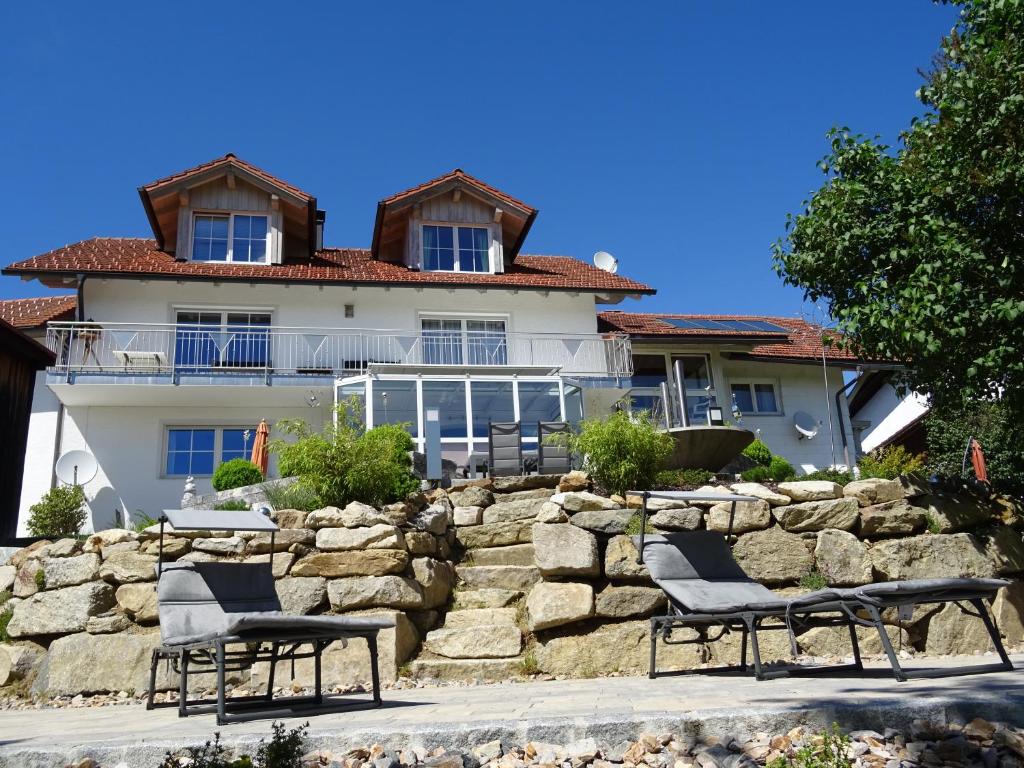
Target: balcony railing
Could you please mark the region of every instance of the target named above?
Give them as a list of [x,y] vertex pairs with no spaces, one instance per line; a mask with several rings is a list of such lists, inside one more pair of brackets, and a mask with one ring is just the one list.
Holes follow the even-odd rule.
[[132,324],[91,322],[53,322],[48,325],[46,344],[57,356],[51,371],[70,375],[75,373],[207,375],[230,374],[343,376],[364,373],[374,364],[398,364],[429,367],[494,368],[546,367],[577,376],[631,376],[632,360],[629,339],[621,334],[529,334],[492,332],[404,331],[369,329],[296,328],[256,325],[164,324]]

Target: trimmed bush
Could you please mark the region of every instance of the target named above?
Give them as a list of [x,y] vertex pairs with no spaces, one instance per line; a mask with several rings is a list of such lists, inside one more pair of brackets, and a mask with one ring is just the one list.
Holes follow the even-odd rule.
[[770,465],[773,455],[767,445],[759,439],[756,439],[746,447],[742,452],[742,454],[753,461],[760,466],[767,467]]
[[665,470],[658,473],[655,479],[655,486],[661,488],[669,488],[698,487],[706,484],[712,480],[715,474],[710,471],[697,468]]
[[769,474],[776,482],[780,482],[791,479],[796,477],[796,473],[793,467],[788,461],[781,457],[777,456],[773,456],[768,466]]
[[580,422],[578,433],[571,433],[568,438],[572,453],[583,457],[583,468],[602,488],[615,493],[624,494],[629,490],[647,489],[652,487],[667,458],[672,454],[673,442],[669,435],[658,430],[643,412],[631,416],[624,411],[618,411],[604,419],[590,419]]
[[47,492],[40,501],[30,507],[30,516],[26,525],[31,536],[50,537],[61,537],[74,536],[78,534],[87,517],[85,506],[85,495],[81,485],[57,486]]
[[831,468],[825,468],[807,474],[800,479],[805,480],[825,480],[837,483],[841,485],[845,485],[853,481],[853,476],[851,472],[843,470],[839,470]]
[[874,451],[862,457],[858,464],[862,478],[874,478],[895,479],[900,476],[920,472],[924,467],[924,457],[918,454],[912,454],[903,447],[897,445]]
[[222,491],[257,484],[265,480],[259,468],[249,460],[238,458],[220,464],[214,473],[211,483],[215,490]]
[[220,511],[245,511],[250,509],[250,504],[241,499],[231,499],[215,504],[213,509]]

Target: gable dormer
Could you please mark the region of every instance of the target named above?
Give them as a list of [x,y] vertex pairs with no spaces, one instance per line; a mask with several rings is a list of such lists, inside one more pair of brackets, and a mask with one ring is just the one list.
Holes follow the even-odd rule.
[[317,225],[322,219],[314,197],[229,153],[221,158],[156,181],[138,188],[160,250],[175,254],[176,260],[252,264],[279,264],[290,258],[310,258],[318,247]]
[[416,270],[446,272],[502,273],[515,260],[537,213],[536,209],[490,186],[459,169],[383,200],[378,205],[371,250],[373,258],[404,265]]

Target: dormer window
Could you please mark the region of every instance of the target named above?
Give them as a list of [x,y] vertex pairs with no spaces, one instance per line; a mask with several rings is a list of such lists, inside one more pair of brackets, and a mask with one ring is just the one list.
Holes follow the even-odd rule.
[[423,225],[423,269],[427,271],[484,272],[492,272],[489,258],[490,232],[488,228],[464,226]]
[[218,214],[198,213],[193,216],[192,260],[197,261],[256,263],[267,263],[268,217],[264,215],[240,214]]

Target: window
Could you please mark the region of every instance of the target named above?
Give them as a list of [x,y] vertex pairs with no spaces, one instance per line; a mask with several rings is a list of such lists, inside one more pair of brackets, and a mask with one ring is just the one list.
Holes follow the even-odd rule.
[[192,261],[201,261],[267,263],[268,216],[263,215],[238,214],[202,214],[193,215]]
[[740,413],[747,414],[779,414],[781,411],[775,383],[770,381],[731,382],[731,392],[733,400]]
[[179,369],[232,368],[263,368],[269,365],[270,349],[269,327],[271,323],[271,314],[266,312],[181,310],[176,313],[175,364]]
[[423,362],[427,364],[450,365],[506,365],[508,361],[505,321],[500,320],[422,318],[421,323],[421,334],[423,349]]
[[166,449],[165,472],[166,476],[211,476],[220,463],[237,458],[249,459],[256,430],[252,427],[169,427],[166,431]]
[[481,227],[423,225],[423,270],[430,271],[489,272],[489,229]]

